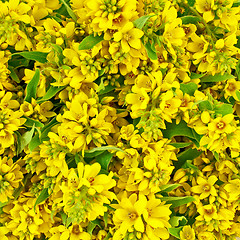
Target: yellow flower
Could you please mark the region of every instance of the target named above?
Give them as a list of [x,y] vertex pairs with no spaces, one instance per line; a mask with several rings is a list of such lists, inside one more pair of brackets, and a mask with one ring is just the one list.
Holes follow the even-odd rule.
[[211,232],[203,231],[205,232],[200,232],[197,236],[199,240],[215,240],[215,238]]
[[13,198],[13,195],[14,189],[18,188],[20,182],[22,181],[23,177],[20,166],[16,163],[13,163],[13,160],[6,157],[0,157],[0,202],[3,202],[1,203],[7,202],[9,198]]
[[215,187],[213,186],[216,182],[218,179],[214,174],[207,179],[202,178],[204,177],[198,177],[197,179],[197,183],[198,185],[192,187],[191,190],[193,193],[200,194],[199,198],[202,199],[204,199],[210,196],[210,195],[216,197],[217,195],[217,193]]
[[127,94],[126,99],[127,104],[131,104],[131,109],[133,112],[137,112],[137,111],[146,109],[150,100],[150,99],[145,89],[143,88],[135,88],[134,90],[133,88],[133,93],[131,93]]
[[[83,231],[82,227],[81,226],[77,224],[73,224],[73,225],[69,227],[70,235],[70,236],[69,240],[91,240],[91,235],[88,233]],[[62,236],[61,239],[59,240],[62,240]]]
[[204,53],[207,51],[209,44],[209,42],[205,40],[204,36],[202,35],[198,36],[197,34],[192,34],[191,36],[192,42],[188,43],[187,48],[190,51],[194,53],[193,56],[195,59],[199,59],[199,58],[203,57]]
[[49,231],[51,235],[49,236],[52,236],[48,239],[50,240],[68,240],[69,238],[70,232],[69,234],[69,229],[67,229],[64,225],[60,225],[56,227],[52,227]]
[[174,22],[168,23],[166,23],[163,35],[164,39],[165,37],[165,41],[166,41],[173,45],[177,46],[181,46],[183,43],[183,38],[185,37],[185,33],[183,28],[182,28],[178,26],[182,24],[182,22],[180,18],[178,18],[173,21]]
[[82,162],[78,163],[77,169],[72,168],[69,172],[68,176],[68,180],[66,184],[63,183],[60,187],[63,193],[63,202],[64,212],[71,218],[73,222],[78,223],[85,222],[87,219],[91,221],[95,220],[99,216],[103,216],[107,209],[103,204],[109,204],[111,199],[115,198],[115,194],[108,190],[115,186],[115,180],[112,179],[113,175],[112,171],[109,175],[99,174],[101,167],[99,163],[95,163],[92,165],[86,165],[84,166]]
[[86,1],[86,4],[89,9],[87,16],[89,16],[93,18],[92,23],[93,31],[96,32],[106,31],[108,29],[116,29],[121,27],[127,22],[131,19],[137,16],[136,8],[137,2],[136,0],[131,0],[129,1],[125,0],[117,1],[113,0],[113,1],[95,0],[89,0],[91,1]]
[[225,85],[224,92],[224,96],[226,99],[231,96],[237,101],[239,101],[238,96],[237,98],[236,92],[240,90],[240,82],[235,80],[234,78],[232,79],[227,80],[226,87]]
[[8,108],[2,108],[1,106],[0,111],[0,145],[2,149],[7,148],[14,144],[14,134],[13,136],[14,131],[17,131],[20,126],[25,122],[25,119],[21,118],[22,114],[20,111],[14,111]]
[[128,52],[129,52],[131,48],[138,49],[140,49],[142,45],[141,46],[141,42],[140,38],[143,36],[143,32],[140,29],[134,28],[134,26],[132,22],[129,22],[122,27],[119,31],[113,34],[114,40],[114,41],[118,42],[121,41],[121,45],[123,52],[127,53]]
[[193,229],[192,230],[191,226],[187,225],[188,226],[184,226],[180,233],[180,240],[195,240],[195,233]]
[[196,5],[195,5],[198,12],[202,13],[203,15],[204,20],[207,22],[212,21],[214,19],[215,15],[213,12],[214,4],[214,0],[196,0]]
[[239,193],[240,189],[240,180],[238,179],[233,179],[235,180],[230,180],[229,183],[227,183],[224,187],[224,189],[228,192],[230,200],[233,201],[238,199],[239,197],[240,191]]
[[200,216],[196,217],[196,220],[200,221],[204,221],[209,222],[214,219],[215,220],[219,219],[218,218],[218,215],[216,206],[211,204],[207,204],[209,205],[199,206],[197,210],[199,212]]
[[210,137],[212,137],[216,134],[220,134],[224,133],[228,134],[232,133],[237,129],[230,123],[233,123],[234,119],[234,115],[232,114],[228,114],[222,117],[218,117],[212,120],[211,121],[208,125],[209,132]]
[[169,122],[172,122],[172,120],[170,119],[174,118],[178,111],[178,109],[182,103],[180,99],[174,97],[173,91],[169,90],[161,95],[161,101],[159,106],[161,110],[161,114],[164,119]]
[[[145,229],[144,224],[142,219],[142,215],[144,212],[146,207],[147,201],[146,197],[143,195],[138,195],[134,193],[129,196],[129,198],[127,198],[126,194],[122,196],[121,200],[120,200],[118,205],[115,207],[117,208],[115,212],[114,213],[113,220],[116,225],[119,229],[117,231],[124,235],[128,232],[126,231],[132,232],[133,230],[134,229],[139,232],[143,233]],[[113,240],[117,239],[114,233]]]
[[172,213],[170,209],[169,210],[170,205],[166,205],[159,199],[155,198],[154,194],[149,197],[149,199],[146,204],[143,214],[144,221],[152,228],[156,229],[158,228],[165,229],[163,232],[167,230],[166,228],[170,227],[171,226],[168,221],[169,221],[171,213]]

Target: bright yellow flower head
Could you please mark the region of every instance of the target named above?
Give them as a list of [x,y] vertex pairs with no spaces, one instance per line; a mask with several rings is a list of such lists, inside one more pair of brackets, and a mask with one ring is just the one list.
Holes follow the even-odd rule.
[[213,20],[215,16],[213,12],[214,4],[214,0],[196,0],[196,6],[195,4],[197,11],[198,11],[203,14],[203,17],[206,22],[212,21]]
[[13,198],[12,193],[13,195],[14,189],[15,189],[19,186],[19,182],[23,179],[23,175],[21,171],[20,167],[17,163],[13,163],[13,160],[6,157],[0,157],[0,202],[3,202],[1,203],[7,202],[9,198]]
[[201,178],[203,177],[198,177],[197,179],[197,183],[198,185],[192,187],[191,190],[193,193],[200,194],[199,198],[202,199],[204,199],[211,195],[212,196],[216,197],[217,195],[217,193],[215,187],[213,186],[218,179],[217,178],[214,174],[207,179]]
[[143,32],[140,29],[134,28],[134,26],[132,22],[129,22],[123,26],[119,31],[113,34],[114,40],[114,41],[118,42],[121,41],[121,45],[123,52],[127,53],[128,52],[129,52],[131,48],[138,49],[140,49],[142,45],[141,46],[141,42],[140,38],[143,36]]
[[109,204],[111,199],[115,198],[115,194],[108,190],[115,186],[115,180],[112,179],[113,175],[112,171],[109,175],[99,174],[101,167],[99,163],[95,163],[92,165],[86,165],[84,166],[82,162],[78,163],[77,169],[70,169],[67,183],[62,185],[61,189],[63,193],[63,204],[64,212],[71,218],[74,223],[81,223],[86,221],[87,219],[91,221],[95,220],[99,216],[103,216],[107,209],[103,204]]
[[187,225],[185,226],[184,226],[180,233],[180,240],[195,240],[195,233],[193,229],[192,230],[191,226]]

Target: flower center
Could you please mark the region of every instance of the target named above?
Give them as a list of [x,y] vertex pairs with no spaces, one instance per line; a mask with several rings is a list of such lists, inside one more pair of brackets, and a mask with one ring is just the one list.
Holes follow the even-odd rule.
[[205,184],[205,186],[204,184],[202,189],[204,190],[202,191],[209,192],[211,187],[210,188],[209,184]]
[[129,212],[128,216],[130,220],[136,220],[138,216],[138,214],[134,212],[130,213]]
[[226,124],[222,121],[221,121],[217,123],[216,126],[218,129],[223,129],[224,128]]

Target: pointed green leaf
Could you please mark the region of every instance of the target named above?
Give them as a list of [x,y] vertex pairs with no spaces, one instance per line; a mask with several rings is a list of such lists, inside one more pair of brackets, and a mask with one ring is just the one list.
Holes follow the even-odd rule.
[[189,146],[192,145],[192,142],[177,142],[175,143],[170,143],[170,145],[174,146],[176,148],[184,148]]
[[161,192],[170,192],[179,187],[180,186],[182,185],[180,184],[165,184],[167,185],[160,186]]
[[206,75],[206,73],[200,74],[196,74],[198,73],[191,72],[190,77],[192,79],[196,79],[201,78]]
[[157,60],[158,59],[157,56],[156,52],[153,51],[151,45],[149,41],[144,45],[146,50],[146,51],[149,58],[153,60]]
[[19,52],[12,54],[12,56],[16,55],[20,55],[25,58],[29,60],[32,60],[37,61],[41,63],[46,63],[47,61],[47,57],[48,53],[36,51],[33,51],[29,52]]
[[178,239],[180,239],[180,233],[183,227],[178,227],[180,228],[168,228],[168,230],[170,234]]
[[38,205],[47,199],[50,195],[48,192],[48,189],[46,188],[42,190],[42,191],[36,200],[36,201],[34,205],[34,211],[37,205]]
[[111,160],[113,156],[113,154],[107,151],[104,152],[96,157],[96,162],[100,163],[102,169],[107,170],[108,170],[108,167]]
[[76,22],[77,22],[77,18],[73,11],[65,1],[66,0],[60,0],[61,4],[62,2],[65,7],[70,17]]
[[141,17],[137,19],[133,22],[135,27],[137,28],[142,29],[145,24],[148,20],[150,18],[154,16],[155,15],[144,15],[146,16],[141,16]]
[[92,49],[92,48],[103,40],[104,40],[103,35],[99,36],[99,35],[94,36],[96,35],[92,34],[84,38],[80,44],[79,45],[79,50],[85,50]]
[[196,83],[191,82],[189,83],[184,83],[186,84],[182,83],[180,85],[180,90],[184,93],[186,93],[190,95],[191,96],[193,96],[195,91],[199,88],[198,87]]
[[97,226],[101,227],[99,228],[102,229],[101,223],[99,219],[95,219],[94,221],[90,221],[87,228],[87,232],[91,235],[92,235],[92,233],[96,226]]
[[194,197],[190,196],[186,196],[184,197],[158,197],[162,200],[160,201],[165,201],[166,203],[167,204],[171,204],[170,208],[175,208],[186,204],[191,202],[195,201]]
[[200,111],[211,110],[213,110],[213,107],[210,101],[208,100],[203,100],[205,101],[201,101],[198,103],[198,107]]
[[35,127],[35,126],[34,123],[31,130],[24,133],[21,137],[20,142],[19,153],[21,153],[24,148],[29,144],[32,139],[34,133]]
[[20,82],[19,78],[14,69],[15,68],[9,65],[8,68],[9,69],[11,73],[10,72],[10,76],[15,82],[20,83]]
[[43,126],[45,125],[40,122],[36,120],[34,120],[25,116],[23,117],[27,119],[27,121],[23,124],[28,127],[33,127],[31,126],[35,125],[35,127],[45,127]]
[[220,73],[218,74],[213,75],[215,76],[211,75],[205,76],[200,79],[201,82],[218,82],[234,78],[236,77],[230,74],[226,74],[228,73],[221,75]]
[[[199,140],[199,135],[192,129],[188,127],[185,121],[181,121],[178,125],[174,119],[172,123],[166,123],[166,129],[163,129],[162,132],[164,137],[167,138],[171,139],[172,137],[179,136],[183,136],[187,137],[191,140],[196,144]],[[193,141],[194,140],[196,141]]]
[[219,105],[214,108],[215,114],[219,114],[223,116],[227,115],[228,114],[232,114],[233,112],[233,106],[230,104],[223,103],[223,105],[222,103],[219,107]]
[[237,90],[236,93],[236,95],[239,101],[240,101],[240,91]]
[[196,158],[202,154],[202,151],[198,151],[197,149],[188,148],[190,149],[185,150],[187,151],[181,152],[178,156],[177,154],[178,161],[176,162],[174,162],[175,169],[173,170],[175,171],[181,167],[182,167],[183,164],[188,160],[192,160]]
[[201,19],[200,18],[196,16],[188,15],[189,16],[185,16],[181,17],[182,23],[183,24],[196,24],[196,23],[201,21]]
[[39,138],[39,134],[38,133],[36,134],[35,135],[32,139],[29,144],[29,149],[31,153],[36,147],[38,147],[41,143],[41,142]]
[[38,83],[40,79],[40,70],[38,69],[37,68],[33,77],[29,83],[28,84],[26,90],[27,91],[26,94],[25,101],[29,102],[30,104],[32,98],[36,99],[36,96]]
[[65,88],[65,86],[58,87],[50,86],[50,87],[46,93],[41,99],[37,100],[38,105],[39,104],[44,102],[54,97],[57,93]]

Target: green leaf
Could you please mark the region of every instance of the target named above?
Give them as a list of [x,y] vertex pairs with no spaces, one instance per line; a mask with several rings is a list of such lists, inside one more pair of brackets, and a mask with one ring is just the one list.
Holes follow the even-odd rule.
[[186,224],[188,221],[185,216],[172,216],[169,221],[169,222],[172,226],[173,227],[182,226],[186,225]]
[[195,0],[188,0],[188,5],[191,7],[193,7],[195,3]]
[[41,63],[46,63],[47,61],[47,57],[48,53],[36,51],[33,51],[29,52],[19,52],[12,54],[12,56],[16,55],[20,55],[25,58],[29,60],[32,60],[37,61]]
[[160,201],[165,201],[166,203],[167,204],[171,204],[170,208],[175,208],[186,204],[191,202],[195,201],[194,197],[190,196],[186,196],[184,197],[158,197],[162,200]]
[[11,66],[16,69],[18,68],[27,67],[29,66],[29,60],[27,59],[16,57],[14,57],[8,61],[8,65]]
[[161,192],[170,192],[177,188],[178,187],[182,185],[180,184],[165,184],[167,185],[160,186]]
[[174,119],[172,123],[166,123],[166,129],[163,129],[162,132],[164,137],[167,138],[171,139],[172,137],[179,136],[184,136],[189,138],[190,140],[194,139],[197,140],[192,142],[196,143],[199,142],[199,135],[192,129],[188,127],[185,121],[182,121],[178,124],[177,125],[175,120]]
[[213,154],[214,156],[217,161],[220,161],[219,154],[220,153],[218,153],[214,151],[213,150]]
[[149,58],[153,60],[157,60],[157,56],[156,52],[153,51],[151,45],[149,41],[144,45],[146,50],[146,51]]
[[68,217],[67,217],[65,225],[67,226],[65,227],[69,227],[69,226],[72,222],[72,218]]
[[66,225],[67,218],[67,214],[63,212],[60,212],[61,217],[62,219],[63,225]]
[[75,162],[77,166],[79,162],[83,162],[83,158],[80,154],[76,153],[75,156]]
[[198,151],[197,149],[188,148],[190,149],[185,150],[187,151],[181,152],[178,156],[177,154],[178,161],[176,162],[174,162],[175,169],[173,170],[175,171],[181,167],[182,167],[183,164],[188,160],[192,160],[196,158],[201,155],[202,151]]
[[8,66],[8,70],[9,69],[11,73],[10,72],[10,76],[15,82],[20,83],[20,82],[19,78],[14,69],[14,67],[10,66]]
[[170,234],[178,239],[180,239],[180,233],[183,227],[178,227],[180,228],[168,228],[168,230]]
[[102,169],[107,170],[108,170],[108,167],[111,160],[113,156],[113,154],[107,151],[104,152],[96,157],[96,162],[100,163]]
[[58,87],[50,86],[50,87],[46,93],[42,98],[37,101],[38,105],[39,104],[48,100],[55,96],[57,93],[65,88],[65,86]]
[[23,117],[27,119],[27,121],[23,124],[28,127],[33,127],[31,126],[35,125],[35,127],[45,127],[43,126],[45,125],[40,122],[36,120],[34,120],[25,116]]
[[156,15],[146,15],[144,16],[143,16],[137,19],[133,22],[135,27],[141,29],[142,29],[145,24],[148,20],[150,18]]
[[209,110],[213,110],[213,107],[210,101],[208,100],[202,100],[204,101],[200,101],[198,104],[198,107],[200,111]]
[[65,1],[66,0],[60,0],[60,2],[62,2],[66,9],[70,17],[76,22],[77,22],[77,18],[73,11]]
[[31,103],[31,99],[34,98],[34,99],[36,98],[37,88],[38,83],[40,79],[40,70],[38,69],[36,69],[36,71],[32,79],[28,84],[26,90],[27,91],[26,94],[25,101],[29,102],[30,103]]
[[48,134],[51,130],[51,128],[57,124],[59,123],[57,121],[55,116],[52,120],[41,129],[40,135],[39,137],[39,133],[35,134],[35,136],[34,136],[29,144],[29,148],[31,152],[32,151],[43,142],[43,141],[48,139]]
[[230,74],[225,74],[221,75],[220,73],[218,74],[213,75],[215,76],[211,75],[205,76],[200,79],[201,82],[218,82],[223,81],[234,78],[236,77]]
[[92,233],[96,226],[97,226],[101,227],[99,228],[102,229],[101,223],[99,219],[95,219],[94,221],[90,221],[87,228],[87,232],[91,235],[92,235]]
[[59,123],[56,119],[56,118],[55,116],[52,120],[41,129],[41,137],[40,135],[41,140],[45,139],[48,135],[48,134],[51,130],[52,127]]
[[222,104],[219,106],[215,106],[214,110],[215,112],[215,114],[222,114],[220,115],[224,116],[228,114],[232,114],[233,112],[233,106],[230,104],[222,103],[224,104]]
[[37,133],[32,139],[29,144],[29,149],[31,153],[36,147],[38,147],[41,143],[41,142],[39,138],[39,134]]
[[100,151],[111,150],[125,152],[120,148],[112,146],[103,146],[101,147],[97,147],[90,150],[87,150],[83,153],[92,153]]
[[198,73],[191,72],[190,77],[192,79],[197,79],[201,78],[206,75],[206,73],[200,74],[196,74]]
[[240,91],[237,90],[236,93],[236,95],[239,101],[240,101]]
[[19,153],[21,153],[24,148],[29,144],[32,139],[34,133],[35,127],[34,123],[31,130],[26,132],[21,136],[20,141]]
[[184,148],[189,146],[192,145],[192,142],[177,142],[175,143],[170,143],[170,145],[174,146],[176,148]]
[[79,50],[86,50],[91,49],[96,45],[101,42],[104,39],[102,34],[101,36],[98,35],[94,36],[94,34],[92,34],[84,38],[80,44],[79,45]]
[[103,218],[105,227],[107,227],[108,223],[108,212],[105,212]]
[[194,24],[195,24],[201,21],[201,19],[200,18],[196,16],[188,15],[189,16],[185,16],[181,17],[182,23],[183,24],[191,24],[189,23]]
[[195,91],[199,88],[198,87],[196,83],[191,82],[189,83],[185,83],[187,84],[181,83],[180,85],[180,89],[183,93],[190,94],[188,95],[193,96]]
[[38,205],[47,199],[50,195],[48,192],[48,188],[44,188],[36,200],[35,204],[34,205],[34,211],[36,207]]

